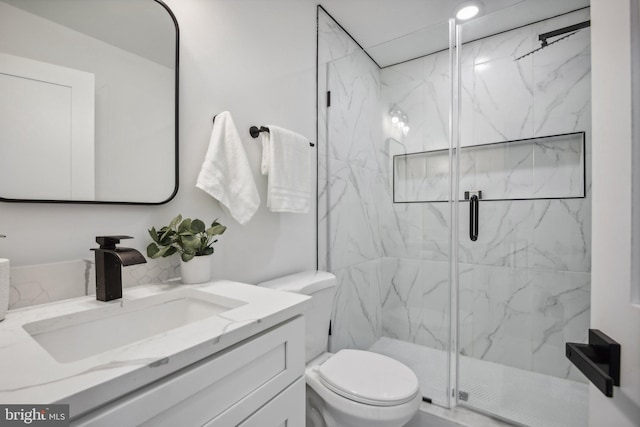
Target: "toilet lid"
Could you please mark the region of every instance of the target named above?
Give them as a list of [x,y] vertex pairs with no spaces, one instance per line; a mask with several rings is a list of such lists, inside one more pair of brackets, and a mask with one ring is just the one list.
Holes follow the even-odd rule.
[[344,397],[357,402],[377,406],[391,406],[403,404],[413,399],[418,391],[418,380],[413,371],[403,364],[386,356],[366,351],[354,350],[341,350],[321,365],[318,370],[320,380],[327,388]]

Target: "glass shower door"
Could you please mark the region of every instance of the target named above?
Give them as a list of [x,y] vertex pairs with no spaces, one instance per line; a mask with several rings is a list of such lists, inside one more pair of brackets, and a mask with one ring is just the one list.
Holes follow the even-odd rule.
[[[381,69],[383,119],[385,138],[385,155],[389,158],[387,174],[389,181],[391,199],[382,203],[383,220],[381,229],[384,252],[383,273],[386,286],[382,306],[383,326],[381,338],[371,349],[391,356],[411,367],[418,377],[422,394],[426,401],[446,407],[450,406],[451,362],[450,358],[451,340],[451,242],[450,237],[452,207],[450,195],[451,179],[450,117],[451,91],[450,51],[446,50]],[[447,22],[424,30],[420,36],[428,39],[441,38],[446,42],[448,34]],[[399,123],[408,120],[407,129]]]
[[459,183],[457,285],[458,360],[457,403],[527,426],[579,427],[587,424],[588,387],[585,379],[564,356],[564,343],[570,341],[585,342],[589,324],[590,282],[590,85],[589,30],[585,29],[547,48],[531,53],[539,47],[538,34],[589,20],[589,9],[582,9],[571,13],[463,44],[465,34],[473,34],[473,25],[490,25],[500,14],[484,16],[459,27],[459,54],[459,167],[456,178]]

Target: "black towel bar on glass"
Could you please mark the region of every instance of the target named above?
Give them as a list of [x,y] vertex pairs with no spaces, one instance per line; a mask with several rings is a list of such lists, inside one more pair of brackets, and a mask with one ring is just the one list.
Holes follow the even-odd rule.
[[[249,130],[250,135],[254,138],[257,138],[261,132],[265,132],[269,133],[270,132],[268,127],[262,126],[259,127],[255,126],[251,126]],[[314,148],[315,144],[311,142],[309,142],[310,146]]]

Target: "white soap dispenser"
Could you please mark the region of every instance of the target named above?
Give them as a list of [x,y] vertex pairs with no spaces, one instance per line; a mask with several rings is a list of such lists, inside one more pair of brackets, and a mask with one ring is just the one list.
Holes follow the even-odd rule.
[[[4,320],[6,314],[8,309],[9,298],[10,280],[10,264],[8,259],[0,258],[0,321]],[[0,234],[0,238],[7,237]]]

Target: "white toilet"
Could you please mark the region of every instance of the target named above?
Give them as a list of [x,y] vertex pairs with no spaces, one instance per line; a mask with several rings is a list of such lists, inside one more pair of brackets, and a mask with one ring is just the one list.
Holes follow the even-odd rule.
[[306,339],[307,427],[400,427],[407,423],[416,413],[422,400],[420,395],[417,377],[408,367],[391,358],[367,351],[353,350],[340,350],[335,355],[327,352],[329,323],[333,302],[337,287],[336,276],[323,271],[306,271],[258,284],[265,287],[312,296],[311,304],[305,313]]

